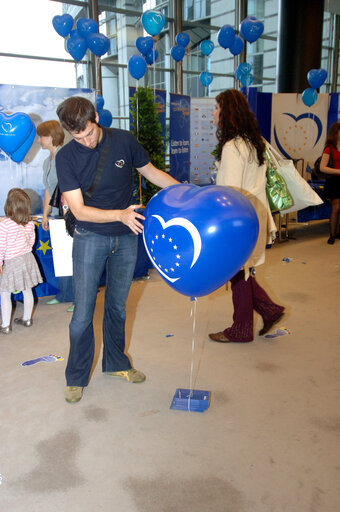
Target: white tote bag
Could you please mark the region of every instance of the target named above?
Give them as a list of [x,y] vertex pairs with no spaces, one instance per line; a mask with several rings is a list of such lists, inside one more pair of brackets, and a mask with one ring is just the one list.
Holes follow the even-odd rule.
[[310,206],[316,206],[322,204],[323,200],[319,196],[299,173],[295,167],[292,160],[284,159],[282,157],[267,141],[266,145],[271,157],[276,165],[278,171],[282,176],[286,182],[288,189],[294,200],[294,205],[291,207],[283,211],[284,214],[291,212],[295,212]]

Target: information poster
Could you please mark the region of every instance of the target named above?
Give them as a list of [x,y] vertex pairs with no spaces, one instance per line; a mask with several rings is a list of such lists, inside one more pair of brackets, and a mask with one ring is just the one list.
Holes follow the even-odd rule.
[[192,98],[191,101],[190,131],[191,135],[190,142],[191,159],[190,164],[190,182],[199,185],[204,185],[211,184],[216,172],[214,163],[216,158],[211,154],[217,145],[216,132],[216,128],[213,122],[212,112],[215,106],[215,99],[211,98]]
[[170,174],[180,182],[189,182],[190,178],[190,97],[171,93],[170,96]]

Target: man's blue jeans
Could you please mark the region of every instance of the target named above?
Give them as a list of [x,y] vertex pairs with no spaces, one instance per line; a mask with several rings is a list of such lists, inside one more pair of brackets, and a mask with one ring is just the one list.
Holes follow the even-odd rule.
[[77,227],[74,234],[73,249],[73,282],[75,301],[75,307],[69,330],[70,334],[70,351],[66,371],[67,386],[87,386],[93,361],[95,344],[94,339],[93,320],[98,288],[104,269],[106,269],[106,278],[105,301],[103,325],[103,353],[102,368],[103,372],[128,370],[132,367],[129,360],[125,353],[125,333],[126,303],[136,263],[138,237],[133,234],[114,236],[103,236]]

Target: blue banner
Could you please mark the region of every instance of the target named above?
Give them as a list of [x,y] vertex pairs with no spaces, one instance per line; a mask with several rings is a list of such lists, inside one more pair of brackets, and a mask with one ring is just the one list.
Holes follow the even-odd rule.
[[179,95],[170,93],[170,174],[176,179],[181,182],[190,182],[190,96]]

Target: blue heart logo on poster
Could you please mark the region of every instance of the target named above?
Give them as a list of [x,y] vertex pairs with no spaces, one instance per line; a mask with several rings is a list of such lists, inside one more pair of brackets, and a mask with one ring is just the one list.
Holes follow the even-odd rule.
[[247,260],[255,247],[258,235],[258,221],[256,213],[250,201],[232,188],[219,186],[199,187],[189,184],[170,186],[157,193],[149,202],[145,211],[143,238],[146,250],[154,266],[167,283],[178,292],[191,297],[207,295],[221,286],[237,273]]

